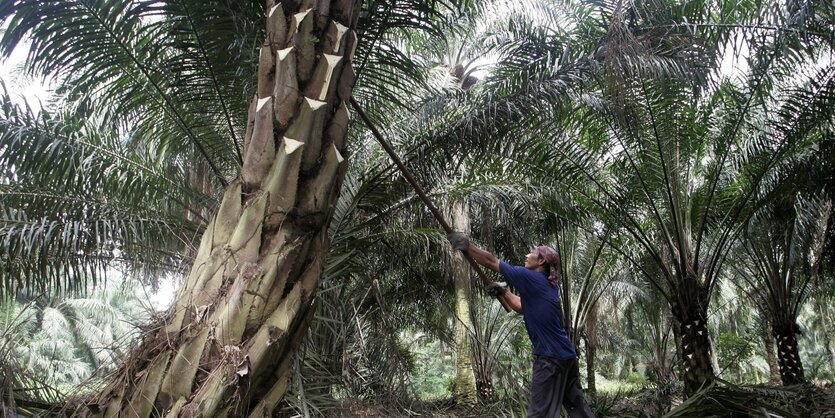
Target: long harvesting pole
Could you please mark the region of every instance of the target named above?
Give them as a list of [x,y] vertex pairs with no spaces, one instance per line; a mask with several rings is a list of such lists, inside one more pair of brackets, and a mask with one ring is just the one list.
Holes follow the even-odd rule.
[[[364,111],[352,96],[349,100],[352,106],[380,144],[398,168],[403,176],[412,187],[430,211],[447,234],[454,232],[443,216],[414,178],[407,168]],[[492,281],[484,272],[472,257],[467,252],[462,252],[465,258],[476,272],[485,286],[491,285]],[[503,307],[507,312],[511,312],[511,308],[503,298],[498,298]]]

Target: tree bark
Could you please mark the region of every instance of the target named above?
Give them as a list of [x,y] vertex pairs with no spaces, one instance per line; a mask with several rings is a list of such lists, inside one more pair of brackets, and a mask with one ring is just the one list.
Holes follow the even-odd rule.
[[596,394],[596,386],[595,367],[594,367],[596,355],[597,347],[589,343],[589,337],[585,337],[585,342],[586,362],[587,384],[587,393],[591,395]]
[[679,360],[676,367],[671,360],[671,371],[672,369],[676,370],[678,375],[683,382],[684,376],[686,372],[683,359],[684,359],[683,348],[682,339],[683,341],[683,335],[679,326],[676,325],[680,322],[673,314],[672,324],[671,328],[673,332],[676,351],[676,356]]
[[352,56],[356,41],[354,30],[362,0],[272,3],[268,0],[267,33],[258,67],[257,95],[252,101],[245,140],[243,167],[238,178],[227,187],[219,208],[203,236],[195,262],[169,314],[155,330],[147,334],[137,350],[101,393],[79,408],[76,414],[112,417],[270,416],[289,386],[294,352],[303,338],[315,309],[314,298],[329,244],[327,228],[347,163],[343,165],[348,119],[346,103],[353,83]]
[[774,340],[769,330],[769,325],[766,321],[762,321],[760,328],[760,336],[763,342],[766,360],[769,367],[769,383],[777,385],[781,382],[780,372],[777,359],[774,348]]
[[682,378],[686,395],[689,396],[695,393],[701,388],[715,379],[715,372],[713,366],[710,340],[707,326],[705,309],[707,298],[707,292],[694,278],[687,278],[679,290],[677,302],[670,307],[679,324],[678,329],[681,340]]
[[794,321],[784,320],[772,322],[773,334],[777,343],[777,354],[780,373],[780,377],[784,386],[799,384],[805,382],[804,372],[801,360],[799,356],[796,334],[796,327]]
[[[472,295],[469,264],[460,257],[453,257],[453,265],[452,272],[454,286],[456,319],[455,328],[456,372],[454,379],[454,398],[457,404],[469,407],[473,406],[477,401],[477,397],[473,357],[472,335],[474,334],[470,306]],[[452,213],[452,222],[454,230],[469,234],[470,230],[469,214],[467,203],[459,201],[453,204]]]

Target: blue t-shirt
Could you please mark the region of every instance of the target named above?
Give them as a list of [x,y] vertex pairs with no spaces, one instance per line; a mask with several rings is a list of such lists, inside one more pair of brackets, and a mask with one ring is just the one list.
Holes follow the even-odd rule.
[[543,273],[520,266],[512,266],[500,260],[500,273],[518,290],[522,303],[524,320],[528,334],[533,346],[533,355],[558,358],[564,360],[576,358],[576,353],[564,327],[559,292],[557,288],[549,283],[547,276]]

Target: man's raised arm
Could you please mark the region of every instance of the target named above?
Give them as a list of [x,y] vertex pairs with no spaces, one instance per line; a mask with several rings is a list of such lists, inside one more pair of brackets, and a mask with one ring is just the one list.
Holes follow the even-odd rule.
[[[500,263],[497,257],[490,253],[472,244],[466,235],[460,232],[454,232],[447,235],[449,241],[454,249],[466,253],[478,264],[496,272],[500,272]],[[508,291],[502,286],[495,282],[487,283],[487,289],[488,293],[497,298],[502,304],[508,312],[512,310],[518,313],[522,313],[522,308],[521,299],[516,295]]]
[[496,272],[499,272],[499,260],[495,256],[471,243],[466,235],[460,232],[449,233],[447,237],[454,249],[468,253],[473,259],[477,263],[487,268]]

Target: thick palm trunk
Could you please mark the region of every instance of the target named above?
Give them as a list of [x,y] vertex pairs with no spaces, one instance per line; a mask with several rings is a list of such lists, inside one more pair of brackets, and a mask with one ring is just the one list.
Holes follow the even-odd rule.
[[678,302],[670,306],[673,314],[679,323],[678,329],[681,340],[680,346],[685,394],[689,396],[695,393],[703,386],[715,380],[715,372],[713,366],[711,348],[706,320],[706,311],[707,291],[700,286],[695,279],[687,278],[679,290]]
[[773,334],[777,343],[777,354],[781,380],[785,386],[803,383],[805,379],[801,360],[799,356],[798,348],[795,330],[795,321],[788,319],[772,321],[772,326]]
[[[454,380],[454,397],[457,404],[469,407],[475,405],[477,398],[476,386],[473,365],[473,349],[472,345],[473,325],[471,319],[470,302],[472,298],[471,283],[468,264],[462,257],[453,257],[453,279],[454,285],[456,321],[455,330],[456,368]],[[465,202],[457,202],[453,205],[452,214],[453,229],[469,234],[470,229],[469,212]]]
[[774,347],[774,340],[769,330],[769,325],[766,321],[762,321],[760,328],[760,337],[763,342],[763,346],[767,363],[769,367],[769,384],[779,384],[781,380],[777,357],[776,358]]
[[258,68],[258,94],[252,101],[246,136],[244,162],[240,176],[227,188],[218,211],[203,237],[192,269],[166,321],[148,335],[125,366],[96,399],[89,401],[84,412],[106,417],[249,416],[269,416],[284,395],[289,383],[293,354],[304,335],[314,312],[314,297],[328,247],[327,227],[344,171],[343,157],[348,119],[346,104],[353,80],[351,60],[356,41],[353,27],[359,14],[360,0],[309,2],[283,2],[279,5],[268,4],[267,33]]

